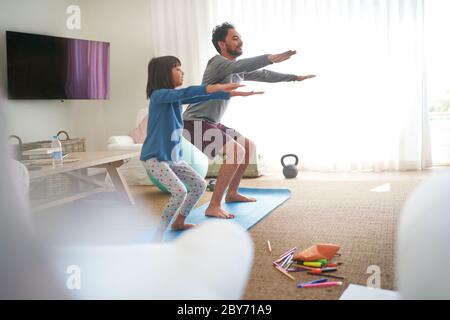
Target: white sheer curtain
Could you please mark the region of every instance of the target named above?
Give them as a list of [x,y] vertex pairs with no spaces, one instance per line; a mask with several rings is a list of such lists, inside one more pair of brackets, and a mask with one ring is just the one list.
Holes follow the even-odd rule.
[[286,153],[299,154],[302,168],[327,171],[374,170],[413,170],[425,168],[431,164],[427,109],[425,96],[423,20],[423,0],[169,0],[152,0],[151,5],[153,30],[154,55],[174,54],[181,58],[186,72],[187,85],[199,83],[207,61],[215,52],[210,40],[213,27],[225,21],[233,22],[244,41],[244,58],[265,53],[276,53],[289,49],[296,49],[299,53],[287,61],[267,68],[275,71],[298,74],[317,74],[317,78],[302,82],[270,84],[247,82],[249,89],[262,89],[266,91],[265,96],[233,99],[223,121],[255,141],[269,165],[279,165],[279,158]]

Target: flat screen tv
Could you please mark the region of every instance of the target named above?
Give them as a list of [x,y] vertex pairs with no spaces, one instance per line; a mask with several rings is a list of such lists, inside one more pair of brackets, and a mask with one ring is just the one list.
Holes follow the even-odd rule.
[[109,99],[109,53],[110,43],[104,42],[66,38],[35,34],[6,31],[8,94],[8,99],[56,99],[60,100],[71,99]]

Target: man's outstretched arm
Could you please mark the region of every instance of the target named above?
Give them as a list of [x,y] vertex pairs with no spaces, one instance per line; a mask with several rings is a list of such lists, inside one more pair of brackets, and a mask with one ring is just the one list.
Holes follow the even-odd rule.
[[273,63],[278,63],[287,60],[297,52],[289,49],[288,51],[278,54],[267,54],[250,58],[242,59],[235,61],[229,60],[222,56],[215,56],[208,66],[204,77],[205,83],[214,83],[223,79],[229,75],[234,73],[251,72],[262,68]]
[[299,81],[301,81],[315,77],[315,75],[299,76],[292,74],[285,74],[267,70],[257,70],[252,72],[244,73],[244,79],[242,80],[249,81],[255,81],[275,83],[276,82]]

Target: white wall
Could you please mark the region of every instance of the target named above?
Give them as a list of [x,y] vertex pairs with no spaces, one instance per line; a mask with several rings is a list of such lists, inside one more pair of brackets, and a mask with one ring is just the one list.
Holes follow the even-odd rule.
[[[0,0],[0,88],[5,94],[7,83],[5,30],[35,33],[111,42],[110,61],[110,100],[67,100],[63,102],[52,100],[8,100],[4,97],[0,100],[8,120],[7,132],[21,137],[25,142],[48,139],[59,130],[64,129],[73,137],[87,137],[88,150],[104,149],[109,135],[127,134],[134,128],[137,110],[147,105],[145,94],[147,64],[151,56],[150,29],[150,17],[148,0],[135,0],[131,1],[111,0]],[[71,4],[79,5],[81,9],[81,30],[67,30],[66,25],[67,15],[66,8]]]

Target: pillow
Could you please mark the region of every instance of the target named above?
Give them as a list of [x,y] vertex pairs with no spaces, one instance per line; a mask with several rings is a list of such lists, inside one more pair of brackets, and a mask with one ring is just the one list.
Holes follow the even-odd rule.
[[147,135],[147,131],[148,115],[146,115],[142,120],[136,129],[135,129],[128,135],[132,137],[135,143],[139,144],[143,144]]

